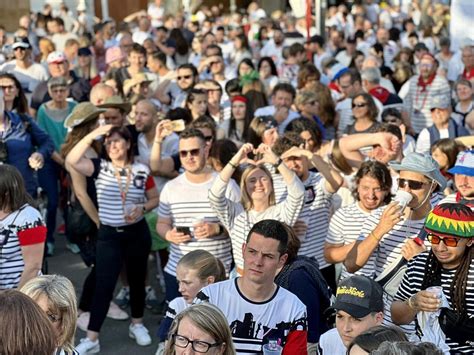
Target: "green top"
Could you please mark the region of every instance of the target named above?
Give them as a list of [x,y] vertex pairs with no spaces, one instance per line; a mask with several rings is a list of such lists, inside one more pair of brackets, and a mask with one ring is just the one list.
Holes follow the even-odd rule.
[[38,125],[48,133],[52,139],[54,143],[56,152],[59,152],[61,146],[64,142],[65,138],[67,134],[67,128],[64,127],[64,122],[67,116],[71,113],[73,109],[77,104],[75,101],[68,101],[68,105],[67,108],[58,110],[54,109],[55,110],[50,109],[45,103],[41,105],[38,111],[37,116]]

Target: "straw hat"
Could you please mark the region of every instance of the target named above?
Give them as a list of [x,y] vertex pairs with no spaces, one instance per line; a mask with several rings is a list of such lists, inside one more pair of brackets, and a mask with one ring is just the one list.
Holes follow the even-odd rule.
[[103,104],[97,105],[97,107],[106,109],[111,108],[115,108],[120,110],[126,113],[127,114],[131,111],[131,107],[132,105],[128,102],[124,101],[122,97],[117,95],[116,95],[106,98]]
[[82,102],[75,106],[73,110],[69,116],[65,119],[64,126],[67,128],[73,128],[92,120],[96,119],[102,113],[106,111],[105,109],[98,108],[89,102]]
[[130,79],[125,80],[123,87],[124,93],[127,96],[130,91],[133,86],[143,83],[149,83],[153,81],[148,77],[146,73],[137,73]]

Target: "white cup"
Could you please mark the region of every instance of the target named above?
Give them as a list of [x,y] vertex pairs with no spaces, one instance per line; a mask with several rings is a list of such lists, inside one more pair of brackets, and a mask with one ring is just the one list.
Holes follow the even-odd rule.
[[427,291],[434,294],[437,298],[441,298],[443,293],[443,290],[441,286],[431,286],[426,289]]
[[275,343],[271,343],[271,342],[267,344],[266,344],[262,347],[263,353],[263,355],[281,355],[283,350],[283,348],[279,345]]
[[394,200],[398,202],[400,207],[400,210],[403,211],[413,198],[413,196],[409,193],[403,190],[398,190],[395,195]]

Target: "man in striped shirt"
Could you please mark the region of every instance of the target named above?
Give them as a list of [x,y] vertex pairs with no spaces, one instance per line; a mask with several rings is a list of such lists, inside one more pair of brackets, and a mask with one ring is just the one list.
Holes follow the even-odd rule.
[[411,126],[418,135],[423,128],[427,128],[433,124],[431,114],[432,100],[436,97],[451,97],[451,90],[448,81],[443,77],[437,75],[438,61],[430,54],[425,52],[420,61],[419,68],[420,74],[412,77],[409,82],[409,89],[404,101],[406,107],[411,119]]
[[[198,130],[190,128],[181,133],[179,144],[179,153],[184,172],[174,179],[166,183],[161,193],[158,214],[157,233],[170,243],[169,259],[164,271],[166,287],[166,299],[170,301],[179,296],[178,287],[176,280],[176,266],[181,257],[191,251],[198,249],[205,249],[223,261],[228,273],[232,259],[231,248],[231,241],[220,224],[217,216],[211,207],[208,197],[208,192],[217,176],[216,172],[206,166],[206,158],[209,151],[203,134]],[[235,202],[240,201],[240,191],[236,183],[233,181],[227,186],[226,197]]]
[[[424,226],[432,246],[431,251],[422,253],[409,262],[408,267],[391,308],[393,321],[398,324],[408,324],[414,321],[424,337],[422,341],[435,341],[427,337],[435,329],[425,329],[420,321],[426,312],[437,314],[440,327],[438,331],[443,333],[446,337],[444,350],[452,354],[467,353],[472,354],[474,350],[474,261],[473,257],[474,219],[474,212],[467,206],[457,203],[446,203],[438,205],[428,216]],[[443,293],[450,308],[442,308]],[[441,290],[430,289],[437,285]],[[443,344],[438,343],[439,348]]]

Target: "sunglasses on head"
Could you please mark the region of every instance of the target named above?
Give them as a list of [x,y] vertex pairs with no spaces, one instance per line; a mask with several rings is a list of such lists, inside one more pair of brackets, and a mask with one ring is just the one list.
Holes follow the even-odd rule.
[[406,179],[400,178],[398,181],[398,186],[399,188],[403,188],[407,185],[412,190],[420,190],[425,184],[429,184],[427,182],[423,182]]
[[365,107],[368,105],[365,103],[353,103],[352,106],[352,108],[360,108]]
[[427,235],[427,237],[428,241],[432,244],[437,245],[441,243],[442,242],[448,247],[456,247],[461,239],[454,237],[441,237],[437,235],[431,233]]
[[194,157],[198,156],[200,152],[200,148],[195,148],[197,149],[187,150],[183,150],[179,151],[179,153],[181,158],[185,158],[189,155],[193,156]]

